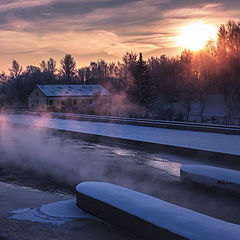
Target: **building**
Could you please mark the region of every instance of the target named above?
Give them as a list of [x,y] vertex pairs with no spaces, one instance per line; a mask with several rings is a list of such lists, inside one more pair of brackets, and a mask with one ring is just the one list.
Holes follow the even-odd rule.
[[109,109],[110,99],[110,93],[104,88],[100,85],[36,85],[32,92],[30,94],[28,98],[29,109],[36,111],[56,111],[71,112],[90,113],[100,111],[106,111]]

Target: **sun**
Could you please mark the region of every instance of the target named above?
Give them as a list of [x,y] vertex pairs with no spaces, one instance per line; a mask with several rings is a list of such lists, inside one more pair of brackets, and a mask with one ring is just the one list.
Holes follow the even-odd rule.
[[202,49],[208,41],[212,39],[216,41],[217,35],[217,29],[211,25],[198,22],[194,23],[192,23],[184,27],[179,31],[179,35],[176,38],[176,45],[179,47],[185,48],[196,51]]

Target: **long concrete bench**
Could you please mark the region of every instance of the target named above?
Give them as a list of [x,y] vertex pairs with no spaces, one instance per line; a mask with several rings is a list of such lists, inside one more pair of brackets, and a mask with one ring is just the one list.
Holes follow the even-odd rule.
[[229,223],[174,205],[142,193],[141,193],[122,187],[108,183],[94,182],[84,182],[76,186],[77,194],[77,203],[78,207],[102,219],[144,239],[152,239],[173,240],[177,239],[208,240],[240,240],[240,225]]
[[225,189],[240,193],[240,171],[233,170],[222,168],[204,165],[182,165],[180,171],[181,179],[194,182],[208,186],[212,187],[216,187]]

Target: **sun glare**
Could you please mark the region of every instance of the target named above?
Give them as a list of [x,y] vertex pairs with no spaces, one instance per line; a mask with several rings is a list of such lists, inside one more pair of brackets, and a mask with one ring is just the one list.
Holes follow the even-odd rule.
[[198,50],[204,47],[207,42],[207,41],[212,40],[210,39],[216,40],[217,34],[217,29],[214,27],[210,25],[202,23],[191,23],[180,30],[179,34],[176,38],[176,42],[178,47],[186,48],[192,50]]

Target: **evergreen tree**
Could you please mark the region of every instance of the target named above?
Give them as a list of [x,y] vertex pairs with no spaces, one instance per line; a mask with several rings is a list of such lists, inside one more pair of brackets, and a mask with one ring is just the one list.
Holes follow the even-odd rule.
[[146,107],[151,105],[153,102],[155,94],[153,81],[152,80],[149,76],[149,70],[148,66],[144,60],[143,62],[142,53],[140,53],[139,58],[140,59],[136,62],[132,72],[132,78],[129,86],[128,93],[130,100],[133,102]]
[[66,54],[64,58],[60,60],[61,65],[60,74],[62,75],[64,83],[71,84],[76,74],[76,63],[74,59],[71,55],[72,54]]

